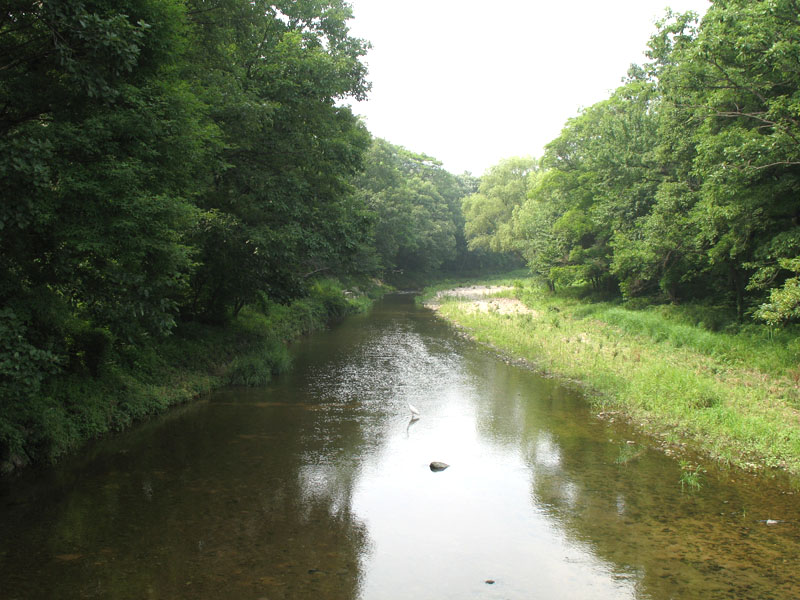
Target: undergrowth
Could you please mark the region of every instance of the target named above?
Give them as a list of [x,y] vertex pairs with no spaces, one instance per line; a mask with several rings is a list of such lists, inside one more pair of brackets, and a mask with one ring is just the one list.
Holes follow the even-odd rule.
[[224,385],[260,386],[291,367],[288,342],[306,333],[320,329],[352,312],[364,311],[381,292],[380,286],[369,283],[353,285],[346,292],[337,280],[314,281],[307,296],[288,304],[275,303],[266,298],[242,310],[237,317],[223,326],[191,322],[181,323],[169,337],[138,346],[121,345],[108,355],[103,365],[94,373],[84,370],[64,372],[50,378],[36,395],[26,398],[4,399],[0,413],[0,467],[5,473],[30,463],[50,462],[75,449],[87,440],[129,427],[134,423]]

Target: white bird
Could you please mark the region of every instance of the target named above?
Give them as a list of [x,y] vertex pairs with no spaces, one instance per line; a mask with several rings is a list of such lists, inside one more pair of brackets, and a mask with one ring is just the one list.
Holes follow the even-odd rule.
[[408,402],[408,407],[412,415],[412,419],[419,418],[420,413],[418,409],[409,403]]

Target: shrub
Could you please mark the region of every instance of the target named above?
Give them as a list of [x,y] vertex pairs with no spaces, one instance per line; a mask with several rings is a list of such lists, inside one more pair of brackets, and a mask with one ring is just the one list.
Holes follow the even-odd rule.
[[321,303],[325,310],[329,318],[340,318],[351,312],[351,307],[339,284],[333,280],[325,279],[316,281],[311,285],[310,294],[311,299]]
[[291,364],[291,358],[285,345],[276,340],[268,340],[256,351],[244,356],[238,357],[231,363],[228,380],[231,385],[240,385],[254,387],[266,385],[270,382],[273,376],[287,371]]
[[100,373],[101,369],[106,362],[112,346],[112,336],[108,330],[91,326],[88,322],[82,321],[70,327],[67,336],[67,349],[69,357],[69,370],[73,372],[88,371],[92,377],[97,377]]

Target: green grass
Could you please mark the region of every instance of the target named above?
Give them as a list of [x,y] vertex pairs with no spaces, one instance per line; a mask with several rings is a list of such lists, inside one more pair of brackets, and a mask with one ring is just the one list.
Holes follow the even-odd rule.
[[679,480],[682,491],[698,491],[703,487],[705,470],[698,465],[694,465],[684,459],[680,461],[681,474]]
[[[535,313],[518,315],[469,311],[467,303],[451,298],[441,303],[440,315],[468,329],[476,339],[528,360],[541,371],[583,384],[591,401],[604,410],[619,411],[651,433],[668,442],[689,441],[694,448],[725,463],[748,467],[779,467],[800,475],[800,389],[798,385],[798,338],[789,332],[777,336],[758,326],[740,328],[737,334],[708,330],[699,323],[692,325],[684,312],[657,307],[634,311],[614,303],[594,303],[552,295],[528,278],[504,295],[518,298]],[[428,290],[426,298],[442,288]],[[519,280],[516,274],[504,281]]]
[[617,327],[626,333],[646,338],[654,342],[665,342],[677,348],[685,347],[728,364],[752,367],[767,373],[778,375],[786,374],[797,366],[799,346],[795,335],[776,335],[765,327],[752,326],[749,330],[740,328],[736,334],[708,330],[700,323],[694,325],[682,321],[663,307],[656,307],[643,310],[629,310],[623,307],[606,304],[593,304],[573,308],[573,315],[577,318],[595,319]]
[[273,375],[278,375],[289,370],[291,363],[291,358],[285,345],[276,339],[267,339],[264,343],[256,347],[248,354],[236,357],[229,366],[228,383],[232,385],[237,385],[254,387],[267,385],[272,379]]

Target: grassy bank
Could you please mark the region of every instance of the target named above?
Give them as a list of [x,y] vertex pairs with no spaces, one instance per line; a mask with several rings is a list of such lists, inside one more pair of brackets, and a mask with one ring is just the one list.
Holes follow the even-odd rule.
[[46,382],[35,397],[22,400],[6,399],[0,417],[0,466],[5,474],[24,465],[53,461],[79,447],[89,439],[126,428],[137,422],[224,385],[262,385],[291,366],[287,342],[309,332],[325,328],[329,322],[350,313],[365,310],[381,290],[374,286],[367,292],[345,292],[337,281],[323,280],[312,285],[308,296],[287,305],[265,302],[244,308],[238,316],[225,325],[182,323],[170,337],[144,345],[119,347],[109,354],[95,375],[82,370],[63,373]]
[[[503,311],[499,300],[477,311],[475,302],[456,297],[442,297],[436,300],[441,316],[467,329],[476,339],[531,362],[539,371],[582,383],[599,411],[620,413],[668,445],[688,443],[697,450],[720,461],[752,469],[763,467],[780,468],[800,476],[800,370],[798,366],[800,347],[797,336],[789,332],[776,333],[754,325],[741,327],[727,322],[710,308],[649,307],[635,310],[611,303],[595,303],[551,295],[529,278],[517,277],[493,280],[492,285],[506,284],[512,288],[497,295],[520,301],[526,312]],[[433,298],[438,290],[453,286],[452,282],[426,290],[425,298]]]

